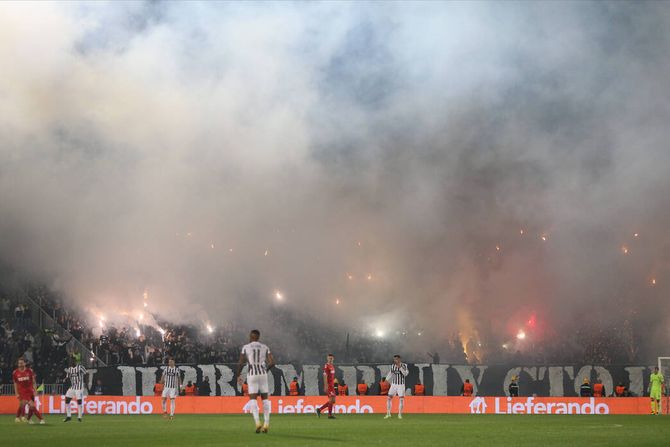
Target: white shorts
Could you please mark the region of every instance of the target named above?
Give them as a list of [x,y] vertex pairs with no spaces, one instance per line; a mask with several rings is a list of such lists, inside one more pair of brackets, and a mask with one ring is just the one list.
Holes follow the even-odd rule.
[[405,395],[405,385],[393,384],[390,387],[388,395],[390,397],[397,395],[400,397],[404,397]]
[[178,395],[178,389],[176,388],[164,388],[162,392],[162,398],[166,398],[175,399]]
[[268,390],[269,390],[267,374],[263,374],[259,375],[247,375],[248,390],[249,394],[268,394]]
[[69,388],[66,393],[66,398],[77,400],[81,400],[83,399],[84,391],[71,388]]

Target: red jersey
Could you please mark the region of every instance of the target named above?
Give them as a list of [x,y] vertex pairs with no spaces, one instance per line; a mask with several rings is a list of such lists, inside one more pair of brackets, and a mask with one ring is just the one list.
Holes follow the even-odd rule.
[[32,394],[33,390],[33,384],[35,376],[31,368],[25,368],[22,372],[18,368],[14,370],[12,376],[13,380],[17,385],[19,393],[24,394]]
[[326,363],[323,369],[324,373],[326,376],[326,381],[328,389],[334,389],[335,369],[335,368],[332,364]]

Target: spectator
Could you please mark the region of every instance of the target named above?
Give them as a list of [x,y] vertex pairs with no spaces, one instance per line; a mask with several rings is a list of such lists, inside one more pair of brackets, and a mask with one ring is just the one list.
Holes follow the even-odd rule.
[[595,384],[593,386],[593,397],[602,397],[606,396],[606,392],[601,380],[597,379]]
[[211,388],[208,375],[207,377],[206,375],[203,380],[204,381],[200,383],[198,390],[198,395],[201,396],[210,396],[212,391]]
[[580,396],[583,397],[592,397],[592,390],[588,378],[584,378],[582,384],[580,388]]
[[164,385],[157,379],[155,383],[153,388],[154,396],[162,396],[163,388],[164,390]]
[[344,381],[343,379],[339,385],[338,391],[338,395],[344,396],[348,395],[348,385],[346,385]]
[[11,304],[9,299],[5,297],[4,296],[0,302],[0,317],[4,319],[10,317],[10,310]]
[[625,397],[627,394],[627,390],[623,383],[621,382],[619,382],[617,386],[615,388],[615,396],[618,397]]
[[300,394],[299,391],[299,385],[298,378],[294,377],[292,381],[290,382],[289,387],[289,395],[292,396],[297,396]]
[[380,382],[379,385],[379,395],[387,396],[390,388],[390,384],[386,379],[385,377],[382,377]]
[[364,382],[357,384],[357,394],[360,395],[367,395],[368,391],[368,385]]
[[33,352],[31,347],[30,347],[23,353],[22,357],[23,356],[27,364],[34,364],[34,359]]
[[188,382],[184,389],[185,396],[195,396],[196,394],[196,386],[191,382],[193,381],[188,381]]
[[90,393],[94,395],[103,395],[105,394],[103,384],[102,386],[102,381],[99,379],[97,379],[95,385],[90,389]]
[[17,304],[17,305],[14,310],[14,319],[17,325],[17,327],[22,328],[24,323],[23,318],[23,308],[21,304]]
[[473,386],[467,378],[464,383],[462,385],[460,392],[461,392],[461,396],[465,396],[468,397],[473,395],[474,394],[474,390]]
[[424,396],[425,394],[425,387],[421,382],[417,382],[414,386],[413,393],[413,395],[418,396]]
[[510,383],[508,387],[509,395],[511,397],[518,397],[519,395],[519,389],[518,380],[517,376],[513,376]]

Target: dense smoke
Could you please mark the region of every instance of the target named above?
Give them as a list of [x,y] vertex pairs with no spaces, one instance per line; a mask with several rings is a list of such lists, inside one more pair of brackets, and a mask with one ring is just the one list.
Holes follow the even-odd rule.
[[641,358],[653,359],[670,340],[668,312],[670,193],[668,136],[670,112],[670,7],[662,2],[422,3],[96,3],[2,3],[0,13],[0,260],[25,276],[43,281],[86,312],[118,313],[139,310],[146,290],[151,311],[165,319],[216,324],[231,320],[264,328],[278,309],[345,332],[387,335],[408,332],[400,342],[422,354],[457,333],[481,361],[492,346],[523,350],[585,331],[623,328],[643,344]]

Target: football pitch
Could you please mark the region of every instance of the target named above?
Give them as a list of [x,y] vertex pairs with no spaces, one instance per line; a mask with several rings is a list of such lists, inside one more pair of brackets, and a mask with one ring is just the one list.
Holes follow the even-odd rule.
[[115,446],[163,446],[198,447],[228,445],[241,446],[367,446],[394,445],[511,446],[654,446],[667,445],[670,441],[670,418],[665,416],[583,415],[409,415],[400,420],[396,419],[384,420],[382,415],[339,415],[335,421],[310,415],[272,415],[270,434],[255,434],[252,417],[245,415],[179,415],[172,421],[165,420],[160,416],[85,416],[84,422],[61,423],[62,419],[54,415],[48,416],[46,425],[17,424],[11,416],[0,416],[0,446],[69,446],[88,446],[92,447]]

